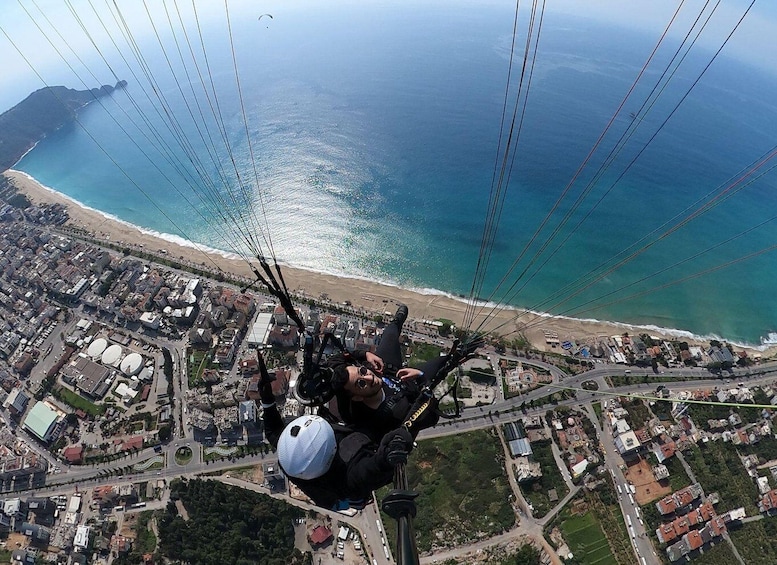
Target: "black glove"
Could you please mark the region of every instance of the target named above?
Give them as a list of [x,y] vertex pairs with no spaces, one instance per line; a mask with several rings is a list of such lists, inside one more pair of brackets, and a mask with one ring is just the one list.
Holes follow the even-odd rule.
[[402,426],[401,427],[388,433],[382,438],[380,446],[380,451],[386,462],[391,466],[395,466],[401,463],[406,465],[408,458],[408,454],[412,451],[413,445],[413,440],[412,436],[406,427]]

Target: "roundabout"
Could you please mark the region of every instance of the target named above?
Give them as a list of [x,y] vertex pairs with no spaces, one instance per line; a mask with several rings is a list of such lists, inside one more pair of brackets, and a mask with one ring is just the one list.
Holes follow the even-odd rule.
[[193,454],[192,449],[188,446],[183,446],[178,448],[175,452],[175,460],[176,464],[180,466],[184,466],[188,464],[192,460]]

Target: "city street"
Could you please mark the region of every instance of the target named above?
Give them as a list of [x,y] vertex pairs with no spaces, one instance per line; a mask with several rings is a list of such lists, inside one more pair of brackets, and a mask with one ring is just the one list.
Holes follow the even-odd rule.
[[[621,469],[622,460],[616,451],[611,430],[606,426],[602,429],[590,403],[615,395],[655,395],[655,375],[652,371],[632,369],[626,373],[621,365],[598,364],[592,369],[574,376],[567,375],[554,365],[537,360],[490,353],[491,366],[498,375],[498,358],[540,367],[550,373],[553,382],[506,400],[500,394],[491,405],[466,408],[458,420],[444,420],[435,428],[422,431],[421,439],[437,437],[496,426],[524,416],[543,416],[547,410],[560,406],[576,407],[586,412],[596,427],[605,455],[605,464],[619,490],[618,499],[637,558],[646,563],[659,563],[638,508]],[[194,441],[191,427],[187,425],[186,405],[182,400],[188,388],[186,365],[186,341],[154,336],[153,343],[170,351],[173,363],[172,385],[173,393],[173,438],[162,447],[165,468],[127,474],[126,467],[159,455],[152,447],[122,459],[90,467],[65,467],[27,435],[24,430],[18,430],[19,437],[25,439],[48,460],[51,468],[62,465],[62,472],[49,474],[47,487],[36,491],[42,494],[57,492],[76,484],[88,487],[119,482],[196,476],[202,473],[225,472],[234,467],[276,461],[275,456],[251,456],[232,461],[203,462],[203,448]],[[661,383],[670,391],[708,387],[723,386],[732,381],[755,385],[772,381],[777,370],[777,363],[767,363],[751,369],[736,369],[716,376],[702,369],[663,369],[661,377],[695,377],[699,380]],[[554,457],[570,492],[543,520],[536,520],[524,513],[514,531],[494,539],[455,549],[440,556],[462,554],[505,537],[524,535],[541,540],[542,528],[577,492],[557,447],[553,444]],[[355,516],[336,518],[358,528],[364,536],[365,544],[378,564],[392,563],[386,556],[388,545],[383,528],[379,524],[377,505],[373,504]],[[42,359],[27,382],[29,388],[37,387],[61,350],[62,337],[76,330],[75,324],[82,318],[97,321],[96,316],[79,310],[70,321],[60,323],[45,340],[51,353]],[[156,357],[154,395],[167,395],[168,383],[162,372],[162,355]],[[539,405],[543,400],[562,389],[574,390],[574,396],[551,404]],[[609,376],[627,376],[634,384],[611,388],[605,378]],[[193,456],[184,466],[176,462],[175,453],[182,447],[190,448]],[[265,487],[231,478],[221,480],[266,493]],[[598,391],[583,390],[580,385],[587,380],[596,383]],[[227,379],[238,379],[235,366]],[[122,476],[107,476],[111,473],[124,472]],[[298,506],[309,507],[298,501],[290,501]],[[289,500],[285,495],[271,494]]]

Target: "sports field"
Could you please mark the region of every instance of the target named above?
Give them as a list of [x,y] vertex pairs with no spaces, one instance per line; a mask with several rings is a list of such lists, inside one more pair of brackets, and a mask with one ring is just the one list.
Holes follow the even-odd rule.
[[566,541],[570,549],[579,562],[588,565],[619,565],[611,551],[609,545],[599,524],[592,512],[581,516],[572,516],[564,521],[560,526]]

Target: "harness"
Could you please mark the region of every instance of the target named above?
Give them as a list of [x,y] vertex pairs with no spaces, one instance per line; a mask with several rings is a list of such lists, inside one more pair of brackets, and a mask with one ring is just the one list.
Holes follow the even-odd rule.
[[[341,510],[350,508],[359,509],[363,508],[367,501],[362,499],[343,498],[342,493],[344,483],[341,476],[336,477],[329,475],[332,468],[337,469],[342,466],[347,467],[360,451],[373,443],[369,437],[362,433],[354,431],[351,427],[341,423],[330,423],[335,432],[337,440],[337,449],[335,460],[339,459],[341,463],[334,463],[328,472],[320,477],[308,480],[298,479],[287,475],[290,481],[298,487],[317,505],[328,509]],[[337,437],[341,434],[345,434],[343,438]]]

